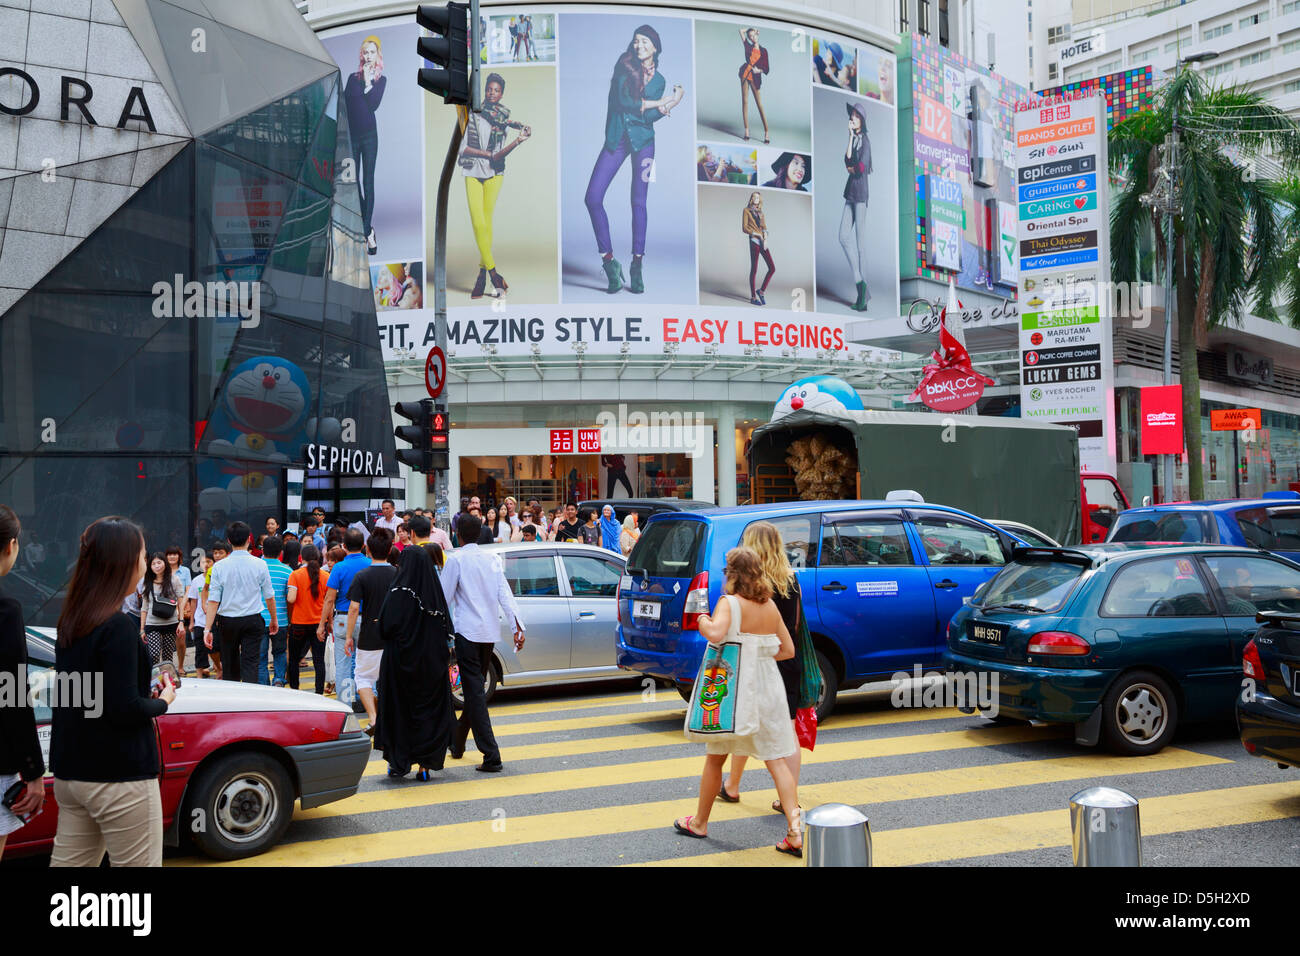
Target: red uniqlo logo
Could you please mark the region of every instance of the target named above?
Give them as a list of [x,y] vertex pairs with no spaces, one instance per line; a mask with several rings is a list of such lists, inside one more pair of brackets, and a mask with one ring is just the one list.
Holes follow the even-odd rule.
[[1040,110],[1040,123],[1049,123],[1054,121],[1054,111],[1051,107],[1046,109]]
[[559,454],[570,453],[574,452],[573,435],[572,430],[566,430],[552,429],[550,433],[550,450],[552,454]]
[[1055,120],[1059,121],[1070,119],[1070,105],[1066,104],[1056,107],[1055,114]]
[[578,452],[583,453],[598,453],[601,451],[600,428],[577,429]]

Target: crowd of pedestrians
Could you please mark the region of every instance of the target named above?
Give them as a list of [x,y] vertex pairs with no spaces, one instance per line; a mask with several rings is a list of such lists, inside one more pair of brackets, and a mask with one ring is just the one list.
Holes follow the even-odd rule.
[[[479,498],[468,497],[452,520],[451,534],[435,527],[423,508],[401,513],[386,499],[373,523],[327,519],[321,508],[303,516],[296,531],[270,517],[258,532],[242,521],[225,522],[192,571],[179,547],[147,554],[141,527],[122,517],[101,518],[86,529],[57,628],[56,670],[103,673],[107,721],[89,720],[83,712],[55,706],[50,759],[60,811],[54,865],[97,865],[107,851],[114,865],[161,863],[158,741],[151,724],[176,698],[166,667],[175,656],[177,673],[186,676],[187,645],[198,677],[300,688],[301,667],[310,658],[316,695],[332,693],[346,705],[358,700],[369,719],[367,731],[387,762],[389,776],[428,779],[450,758],[463,759],[471,733],[485,773],[500,772],[505,764],[488,713],[484,680],[503,632],[522,651],[526,629],[499,554],[481,545],[513,541],[573,542],[629,553],[640,535],[634,513],[619,522],[612,507],[580,511],[572,502],[547,514],[535,498],[521,505],[510,496],[484,514]],[[710,747],[696,814],[676,822],[678,831],[703,839],[713,799],[737,802],[746,755],[766,760],[781,799],[772,807],[790,823],[782,852],[798,852],[801,845],[797,791],[799,759],[792,726],[800,673],[790,643],[800,617],[799,592],[774,527],[753,525],[727,565],[727,598],[699,624],[706,638],[765,636],[768,690],[785,696],[764,701],[764,725],[753,739]],[[0,709],[0,791],[21,784],[23,793],[11,810],[0,807],[0,845],[44,799],[44,762],[32,710],[21,707]],[[25,664],[22,607],[0,596],[0,671],[17,673]],[[21,529],[13,511],[0,504],[0,578],[15,566]],[[457,673],[464,703],[458,720],[452,695]],[[721,766],[732,755],[731,774],[724,783]]]

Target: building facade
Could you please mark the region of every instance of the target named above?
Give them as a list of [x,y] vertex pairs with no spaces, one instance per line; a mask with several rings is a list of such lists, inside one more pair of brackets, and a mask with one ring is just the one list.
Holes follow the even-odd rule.
[[[341,170],[352,144],[339,104],[340,73],[291,3],[97,3],[0,6],[0,231],[0,500],[15,508],[23,524],[23,560],[6,582],[35,624],[53,624],[85,525],[105,514],[127,515],[143,525],[150,551],[179,545],[192,566],[231,521],[296,518],[303,494],[292,472],[317,464],[334,484],[359,476],[369,482],[397,476],[386,384],[366,263],[358,187]],[[254,73],[242,65],[254,57],[263,67]]]

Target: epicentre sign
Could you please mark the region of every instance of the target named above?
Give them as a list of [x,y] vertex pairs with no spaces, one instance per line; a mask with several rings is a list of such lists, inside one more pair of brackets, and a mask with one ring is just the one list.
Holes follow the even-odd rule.
[[[70,108],[76,107],[81,119],[90,126],[100,126],[88,107],[94,95],[92,86],[86,79],[65,75],[60,77],[60,119],[65,122],[73,121]],[[19,80],[19,100],[13,104],[0,100],[0,113],[11,116],[25,116],[33,112],[41,101],[42,92],[35,78],[18,67],[2,67],[0,71],[0,80],[12,76]],[[143,88],[137,85],[130,88],[115,125],[117,129],[124,129],[131,120],[144,123],[151,133],[157,131]]]

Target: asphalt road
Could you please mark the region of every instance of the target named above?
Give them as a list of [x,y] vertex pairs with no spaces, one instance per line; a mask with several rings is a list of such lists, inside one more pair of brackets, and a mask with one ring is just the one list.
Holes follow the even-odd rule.
[[[716,803],[707,840],[692,840],[672,832],[672,819],[694,812],[703,748],[681,736],[685,706],[674,690],[645,690],[633,680],[576,687],[501,691],[491,709],[506,768],[501,775],[479,774],[472,750],[428,783],[388,779],[376,753],[356,797],[297,814],[282,845],[261,856],[232,865],[169,852],[171,866],[392,865],[801,865],[772,849],[784,833],[784,819],[771,812],[772,781],[760,763],[745,772],[741,804]],[[870,817],[876,865],[1070,866],[1068,800],[1084,786],[1103,784],[1126,790],[1140,800],[1146,866],[1295,866],[1300,857],[1300,774],[1245,754],[1230,724],[1188,728],[1159,756],[1124,758],[1076,746],[1064,730],[1048,726],[1000,725],[951,710],[896,710],[885,692],[846,693],[820,731],[815,753],[806,752],[799,798],[806,809],[831,801],[855,805]]]

